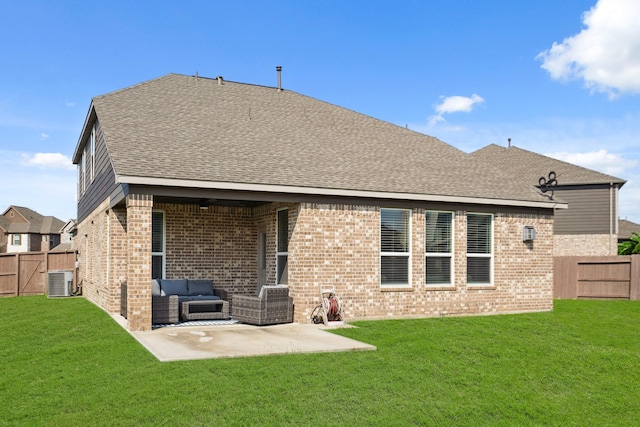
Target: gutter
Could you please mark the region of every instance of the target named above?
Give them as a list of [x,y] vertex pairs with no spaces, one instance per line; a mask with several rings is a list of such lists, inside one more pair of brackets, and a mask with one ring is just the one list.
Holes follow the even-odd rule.
[[553,209],[568,209],[568,203],[527,201],[521,200],[497,199],[457,196],[373,191],[291,186],[285,185],[275,185],[208,181],[184,180],[120,175],[116,177],[116,183],[125,184],[210,189],[289,194],[295,194],[365,198],[406,200],[490,205]]

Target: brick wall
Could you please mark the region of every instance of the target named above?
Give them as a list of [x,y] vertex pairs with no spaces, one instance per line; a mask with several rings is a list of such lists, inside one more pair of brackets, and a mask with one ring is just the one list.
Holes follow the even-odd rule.
[[231,293],[250,293],[255,292],[257,277],[257,243],[256,222],[250,208],[223,207],[212,206],[207,209],[201,209],[195,205],[155,204],[154,209],[165,211],[166,235],[166,278],[212,279],[216,288],[224,289]]
[[617,255],[617,235],[599,234],[577,234],[573,235],[554,235],[554,256],[600,256]]
[[[454,286],[444,288],[430,287],[425,284],[424,241],[424,209],[412,209],[412,282],[409,288],[381,288],[379,281],[380,250],[379,241],[379,208],[369,206],[350,206],[301,204],[297,224],[291,236],[289,256],[289,281],[296,304],[295,321],[308,323],[311,312],[320,302],[320,288],[335,287],[347,319],[436,316],[552,310],[552,261],[553,241],[552,236],[553,218],[545,215],[499,214],[494,216],[494,282],[492,287],[466,286],[466,212],[456,212],[454,223],[454,263],[455,267]],[[533,243],[522,242],[522,228],[526,225],[533,225],[539,235]]]
[[[257,283],[257,229],[265,229],[267,236],[267,266],[266,283],[275,284],[276,244],[276,213],[279,208],[289,208],[289,287],[295,302],[295,322],[308,323],[312,311],[320,302],[320,288],[335,287],[348,319],[441,316],[520,312],[550,310],[552,306],[553,216],[497,213],[494,217],[494,279],[491,287],[468,286],[466,282],[466,211],[454,211],[454,281],[451,287],[433,287],[425,285],[425,217],[423,209],[411,209],[411,285],[407,288],[382,288],[379,281],[380,259],[380,226],[379,207],[304,203],[290,204],[273,203],[254,208],[210,207],[204,211],[195,205],[154,204],[149,196],[129,196],[127,208],[110,209],[103,205],[78,226],[78,248],[81,252],[80,275],[86,296],[111,313],[119,311],[119,286],[122,281],[128,281],[130,296],[130,328],[146,329],[150,324],[151,210],[164,210],[166,225],[166,278],[212,278],[216,287],[225,289],[230,293],[255,294]],[[522,230],[525,225],[535,226],[537,239],[529,244],[522,241]]]

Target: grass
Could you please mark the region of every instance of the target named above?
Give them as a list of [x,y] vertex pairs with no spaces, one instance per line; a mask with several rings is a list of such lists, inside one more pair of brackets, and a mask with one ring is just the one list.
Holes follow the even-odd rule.
[[543,426],[640,425],[640,302],[618,301],[556,301],[554,312],[523,315],[359,322],[356,328],[339,330],[335,332],[377,346],[378,351],[278,356],[160,363],[105,313],[82,298],[50,299],[43,297],[0,298],[0,425],[88,426],[149,425],[193,426],[204,425],[370,425]]

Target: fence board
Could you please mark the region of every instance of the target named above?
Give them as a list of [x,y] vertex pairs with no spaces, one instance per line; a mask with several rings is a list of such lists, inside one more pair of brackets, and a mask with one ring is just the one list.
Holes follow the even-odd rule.
[[39,295],[46,294],[47,282],[47,272],[58,270],[69,270],[73,272],[73,285],[75,286],[77,278],[75,264],[77,254],[73,251],[68,252],[35,252],[0,254],[0,297],[16,296],[23,295]]
[[640,255],[627,256],[579,257],[554,257],[554,298],[576,299],[581,298],[616,299],[629,299],[636,300],[640,299]]

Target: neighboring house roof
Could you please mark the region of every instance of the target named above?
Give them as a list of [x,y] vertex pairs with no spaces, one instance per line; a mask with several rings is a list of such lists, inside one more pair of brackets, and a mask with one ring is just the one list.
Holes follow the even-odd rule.
[[634,223],[627,220],[619,219],[618,224],[618,240],[625,240],[631,238],[633,232],[640,234],[640,224]]
[[117,183],[305,194],[426,200],[524,206],[552,207],[556,205],[533,186],[537,181],[525,186],[508,172],[498,170],[435,138],[294,92],[275,88],[185,75],[171,74],[94,98],[73,158],[74,163],[78,164],[93,120],[98,118]]
[[[52,216],[44,216],[28,208],[19,206],[10,206],[0,217],[0,226],[6,233],[25,234],[59,234],[64,222]],[[23,218],[25,222],[18,222],[10,221],[4,215],[10,210],[14,210]]]
[[537,185],[541,177],[547,178],[551,171],[556,173],[558,185],[577,185],[617,183],[621,188],[626,181],[612,176],[539,154],[516,147],[503,147],[493,144],[471,153],[471,157],[487,161],[515,177],[519,177],[528,182]]

